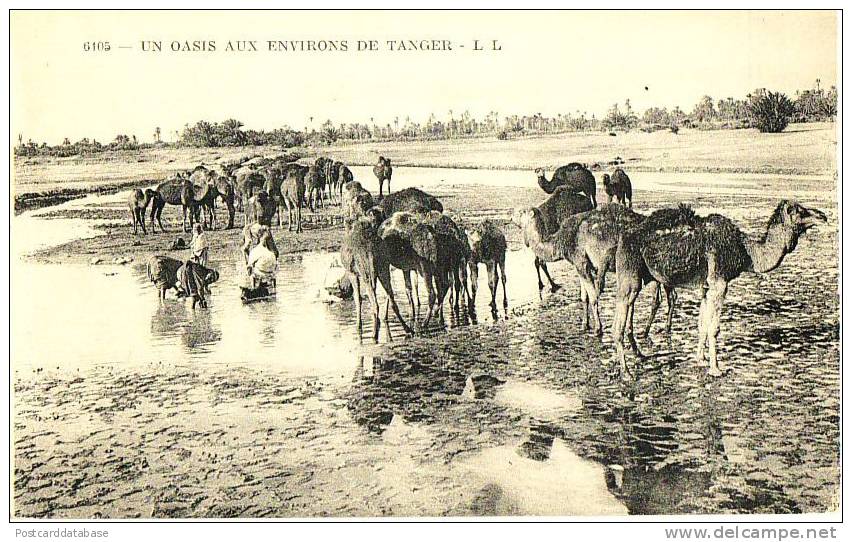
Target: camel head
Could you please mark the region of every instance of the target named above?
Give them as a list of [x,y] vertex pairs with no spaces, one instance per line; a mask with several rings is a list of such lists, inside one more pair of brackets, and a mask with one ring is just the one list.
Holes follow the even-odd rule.
[[364,216],[370,220],[373,224],[376,229],[383,223],[386,217],[383,208],[380,206],[374,206],[364,211]]
[[610,186],[611,182],[611,179],[609,174],[604,174],[602,179],[603,181],[604,186]]
[[540,167],[535,169],[535,173],[538,179],[546,179],[545,174],[545,169]]
[[464,232],[467,238],[468,242],[469,248],[472,252],[476,252],[478,247],[481,245],[482,237],[481,232],[475,229],[473,230],[467,230],[467,228]]
[[797,237],[809,229],[817,225],[827,222],[827,217],[822,211],[805,207],[796,201],[786,200],[782,200],[778,205],[770,218],[767,229],[771,229],[774,227],[782,227],[789,230]]
[[512,216],[512,223],[518,227],[522,229],[533,220],[535,213],[534,207],[521,207],[514,210]]

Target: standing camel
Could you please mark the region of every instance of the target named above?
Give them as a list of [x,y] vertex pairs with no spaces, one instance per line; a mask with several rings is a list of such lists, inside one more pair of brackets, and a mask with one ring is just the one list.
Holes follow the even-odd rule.
[[147,235],[145,223],[145,214],[147,207],[157,196],[157,192],[149,188],[145,190],[137,189],[131,191],[129,199],[129,207],[131,215],[131,219],[133,224],[133,234],[137,236],[138,226],[141,226],[143,234]]
[[[418,216],[413,213],[404,211],[396,213],[382,223],[378,233],[383,240],[384,252],[390,264],[403,272],[407,296],[412,316],[412,325],[417,327],[417,318],[412,291],[411,271],[415,272],[421,277],[427,288],[429,303],[429,310],[421,327],[425,328],[436,311],[436,302],[442,303],[446,293],[446,274],[441,272],[437,235],[433,227],[423,223]],[[437,282],[438,292],[434,289]]]
[[315,207],[319,208],[323,206],[323,194],[325,186],[325,175],[321,169],[325,164],[323,163],[319,165],[313,164],[309,166],[305,179],[307,203],[312,213]]
[[722,308],[729,283],[744,272],[766,273],[778,267],[786,256],[796,248],[799,237],[812,227],[827,221],[826,215],[819,210],[807,208],[794,201],[782,200],[771,215],[762,239],[749,239],[729,218],[716,214],[699,217],[687,206],[654,212],[634,230],[627,232],[621,237],[616,254],[616,273],[617,287],[613,337],[616,347],[616,355],[623,374],[627,374],[623,342],[627,333],[633,351],[641,357],[632,332],[633,306],[643,283],[653,280],[668,288],[695,286],[701,288],[702,298],[699,311],[697,361],[704,365],[705,347],[709,350],[709,375],[721,376],[717,358],[717,342]]
[[471,310],[475,301],[478,283],[478,264],[485,264],[488,276],[488,283],[491,294],[491,305],[492,311],[496,311],[497,282],[502,280],[504,298],[503,303],[504,309],[508,308],[506,289],[505,258],[507,246],[506,236],[497,225],[489,219],[485,219],[476,225],[468,234],[470,253],[469,263],[471,290]]
[[[378,342],[380,325],[379,316],[380,310],[376,294],[376,286],[379,281],[387,294],[388,301],[406,333],[413,334],[401,315],[393,293],[389,267],[384,245],[377,231],[376,219],[368,215],[349,222],[341,247],[341,262],[348,275],[354,290],[353,294],[359,338],[362,331],[361,304],[361,284],[366,285],[368,297],[370,301],[373,324],[373,342]],[[392,341],[388,319],[388,310],[386,305],[384,317],[388,339]]]
[[386,179],[388,183],[388,196],[391,192],[390,183],[393,171],[390,159],[379,156],[377,164],[373,166],[373,171],[379,182],[380,188],[379,198],[383,196],[383,184]]
[[[551,262],[566,260],[572,264],[580,279],[580,299],[583,306],[582,326],[584,330],[591,330],[590,319],[594,324],[594,332],[600,337],[603,333],[603,326],[600,315],[599,299],[604,287],[606,273],[615,270],[614,261],[620,235],[641,223],[646,217],[620,205],[606,204],[597,209],[572,215],[563,220],[557,232],[551,235],[546,233],[540,212],[533,208],[521,210],[516,217],[524,232],[525,241],[541,262]],[[659,284],[655,284],[654,302],[646,329],[647,335],[653,322],[660,301]],[[670,333],[675,295],[673,289],[666,289],[669,310],[667,328]]]
[[603,174],[603,182],[609,203],[615,201],[621,204],[632,208],[632,185],[629,176],[620,168],[616,168],[611,177],[607,174]]
[[[592,210],[593,206],[587,197],[578,194],[567,187],[557,187],[548,199],[538,207],[519,208],[514,211],[512,220],[514,224],[520,227],[524,234],[525,245],[532,248],[535,243],[534,235],[536,230],[540,231],[542,235],[553,235],[558,231],[561,221],[570,216],[575,214]],[[538,284],[540,296],[544,286],[541,277],[541,269],[550,283],[552,293],[557,291],[562,287],[554,282],[549,273],[545,260],[536,255],[534,262],[538,278]],[[535,221],[531,220],[531,216],[535,216]],[[531,228],[531,224],[535,226],[535,230]]]
[[354,181],[354,176],[352,172],[345,164],[341,164],[338,175],[338,188],[340,200],[342,202],[344,186],[349,183]]
[[[194,218],[196,203],[194,190],[191,181],[180,173],[159,184],[155,190],[158,195],[154,200],[150,217],[152,224],[152,231],[155,231],[154,226],[155,219],[159,223],[161,230],[165,231],[161,221],[162,212],[166,204],[173,205],[182,207],[183,219],[182,224],[184,231],[191,231],[191,228],[194,224]],[[187,228],[187,215],[189,215],[189,228]]]
[[559,167],[554,173],[550,181],[547,181],[544,168],[537,168],[535,172],[537,176],[539,186],[547,193],[552,194],[559,186],[568,186],[573,192],[585,194],[591,201],[593,207],[597,207],[596,194],[596,184],[594,176],[592,172],[580,164],[572,163],[567,165]]
[[302,233],[301,220],[301,211],[306,189],[305,178],[308,172],[309,168],[294,163],[293,167],[289,167],[283,180],[280,188],[282,199],[287,209],[288,217],[288,231],[292,231],[292,223],[295,214],[296,222],[296,233]]
[[[462,228],[458,226],[454,220],[445,214],[434,210],[422,215],[422,221],[433,228],[435,232],[438,250],[438,262],[440,272],[444,274],[444,281],[448,286],[448,290],[452,298],[450,301],[455,315],[458,317],[462,296],[468,308],[470,307],[470,297],[467,285],[467,264],[470,259],[470,250],[467,237]],[[444,324],[443,304],[439,306],[440,322]]]

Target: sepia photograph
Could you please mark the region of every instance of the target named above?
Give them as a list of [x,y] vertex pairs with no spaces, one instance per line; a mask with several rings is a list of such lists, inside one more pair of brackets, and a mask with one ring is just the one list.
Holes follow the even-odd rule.
[[10,521],[79,520],[503,519],[724,518],[835,521],[841,518],[840,61],[841,10],[679,11],[499,11],[9,10]]

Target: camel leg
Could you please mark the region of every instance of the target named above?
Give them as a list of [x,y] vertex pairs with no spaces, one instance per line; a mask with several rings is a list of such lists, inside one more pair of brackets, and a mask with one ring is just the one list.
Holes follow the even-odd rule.
[[301,206],[297,206],[296,209],[296,230],[297,234],[302,232],[301,219]]
[[155,223],[155,219],[157,206],[156,199],[152,204],[152,208],[150,216],[151,225],[152,229],[152,232],[156,233]]
[[696,358],[699,365],[704,365],[705,361],[705,349],[707,342],[707,338],[708,318],[707,314],[708,310],[708,290],[706,287],[702,287],[702,297],[699,310],[698,335],[698,345],[696,353]]
[[450,285],[448,280],[449,276],[447,273],[440,273],[436,276],[438,298],[437,302],[438,306],[440,322],[443,327],[446,326],[443,308],[445,299],[447,295]]
[[667,334],[671,337],[671,332],[673,315],[678,296],[676,290],[673,288],[665,288],[668,304],[668,309],[666,329]]
[[505,261],[505,256],[498,261],[501,280],[503,291],[504,296],[503,301],[504,310],[508,308],[508,300],[506,292],[506,284]]
[[[406,334],[410,335],[414,333],[411,328],[406,323],[401,314],[394,295],[389,268],[383,268],[378,273],[378,279],[386,293],[389,302],[393,310],[394,314],[402,326]],[[390,327],[387,318],[387,305],[386,303],[385,320],[385,324],[387,328],[389,339],[390,337]]]
[[413,296],[412,293],[411,270],[404,270],[403,274],[406,291],[406,295],[410,306],[412,327],[416,327],[416,316]]
[[549,282],[551,287],[551,292],[556,292],[561,289],[561,285],[556,284],[552,279],[549,273],[546,263],[543,261],[541,261],[540,264],[545,274],[545,275]]
[[720,280],[710,288],[708,292],[708,301],[707,305],[708,323],[707,334],[710,363],[708,373],[712,376],[721,376],[722,374],[718,364],[717,355],[717,340],[720,328],[720,318],[727,290],[727,282]]
[[[426,286],[428,293],[428,308],[427,315],[421,327],[422,329],[426,329],[433,315],[435,308],[435,304],[437,297],[434,286],[432,274],[428,272],[421,272],[420,274]],[[419,299],[419,292],[418,297]]]
[[477,292],[478,286],[478,264],[470,261],[469,266],[470,288],[471,293],[470,310],[472,310],[475,305],[475,300]]
[[161,229],[161,232],[165,232],[161,219],[162,215],[162,212],[165,206],[165,203],[161,203],[158,207],[157,212],[157,222]]
[[541,279],[541,273],[540,269],[541,265],[540,260],[536,257],[534,260],[534,265],[537,273],[538,283],[539,294],[541,300],[541,295],[544,285]]
[[362,342],[362,327],[361,304],[361,297],[360,278],[357,273],[349,272],[349,278],[353,288],[353,297],[356,316],[356,324],[358,332],[359,342]]
[[372,276],[367,279],[367,293],[371,306],[371,312],[373,323],[373,340],[376,344],[379,338],[380,328],[380,320],[379,316],[380,308],[377,300],[376,291],[376,277]]
[[133,231],[133,236],[137,235],[137,209],[135,208],[130,208]]
[[486,267],[488,279],[488,284],[491,295],[491,299],[490,306],[492,309],[492,311],[496,310],[496,303],[497,281],[496,272],[497,274],[496,263],[492,260],[486,261]]
[[656,280],[653,284],[651,307],[649,316],[644,329],[640,336],[646,337],[650,337],[651,329],[661,302],[661,286]]
[[464,299],[465,306],[469,307],[471,303],[470,292],[468,286],[468,265],[467,261],[463,261],[465,262],[459,267],[459,271]]
[[582,331],[591,331],[591,326],[590,317],[592,310],[590,300],[590,291],[593,287],[590,281],[586,280],[582,275],[579,278],[579,294],[582,310],[581,325]]
[[613,324],[613,341],[616,346],[616,358],[619,364],[623,375],[628,375],[630,374],[627,368],[624,349],[624,340],[632,306],[635,301],[639,291],[640,286],[639,282],[636,278],[632,277],[618,277],[617,282],[616,303]]
[[227,229],[232,229],[235,227],[234,224],[235,212],[234,201],[233,197],[226,199],[225,201],[228,211],[229,219]]
[[138,209],[138,214],[137,219],[142,229],[144,235],[147,235],[147,232],[144,219],[144,209]]

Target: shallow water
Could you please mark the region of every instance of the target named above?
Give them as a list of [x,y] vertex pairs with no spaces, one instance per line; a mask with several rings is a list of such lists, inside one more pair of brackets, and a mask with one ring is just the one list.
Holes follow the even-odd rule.
[[[211,258],[210,266],[220,271],[220,280],[212,285],[208,310],[192,309],[188,300],[175,298],[170,290],[165,301],[158,300],[154,287],[147,279],[144,261],[130,265],[44,265],[24,262],[18,270],[16,293],[28,292],[26,302],[17,303],[13,328],[23,339],[12,344],[16,368],[47,367],[56,359],[63,359],[63,370],[84,368],[102,364],[137,366],[155,361],[181,360],[195,364],[243,364],[296,374],[326,374],[354,368],[356,347],[362,342],[372,342],[372,325],[369,300],[363,292],[363,331],[359,340],[355,324],[354,303],[327,296],[323,285],[339,275],[339,252],[329,253],[310,253],[282,258],[277,278],[278,298],[245,304],[239,297],[244,276],[238,268],[240,253],[220,259]],[[506,287],[512,307],[539,298],[531,254],[525,251],[508,252],[507,263],[513,274]],[[485,266],[480,271],[476,310],[480,320],[491,321],[508,316],[502,306],[503,292],[498,288],[499,314],[492,315]],[[405,320],[410,324],[411,311],[406,298],[401,272],[392,271],[395,297]],[[457,319],[445,301],[445,317],[449,327],[471,323],[464,313]],[[405,340],[404,330],[390,311],[391,339]],[[421,283],[419,320],[424,320],[429,302]],[[440,332],[434,321],[424,333],[433,334]],[[379,286],[379,304],[384,307],[385,294]],[[388,342],[383,321],[380,342]]]
[[[352,301],[325,303],[320,293],[337,253],[310,253],[282,258],[276,300],[245,305],[239,300],[237,255],[217,255],[210,264],[221,271],[207,309],[195,309],[172,296],[160,303],[140,261],[127,266],[44,265],[24,263],[14,269],[12,355],[15,378],[15,499],[17,515],[61,517],[206,517],[432,515],[576,515],[690,513],[801,513],[836,509],[839,489],[839,315],[836,211],[823,206],[830,224],[808,233],[778,270],[765,276],[745,275],[732,284],[723,314],[720,360],[733,371],[722,379],[709,379],[693,358],[698,301],[695,292],[682,291],[669,342],[658,322],[644,362],[630,358],[638,378],[623,382],[613,370],[611,340],[591,337],[580,330],[575,274],[562,262],[550,266],[553,277],[567,287],[539,302],[531,255],[526,249],[507,254],[509,310],[492,317],[483,268],[476,308],[479,324],[448,317],[449,331],[434,329],[408,340],[391,315],[392,344],[383,332],[374,346],[366,298],[362,341],[356,334]],[[87,220],[40,220],[34,212],[13,218],[17,254],[93,233]],[[752,197],[727,200],[726,212],[752,234],[761,227],[767,203]],[[449,171],[395,167],[394,188],[440,181]],[[519,172],[453,171],[452,183],[473,182],[481,175],[514,183]],[[395,271],[395,295],[404,316],[410,316],[400,275]],[[612,321],[612,285],[601,300],[605,326]],[[118,201],[118,195],[68,202],[67,207]],[[636,308],[640,326],[649,308],[646,291]],[[699,196],[697,210],[717,210],[711,196]],[[29,230],[29,219],[50,227]]]

